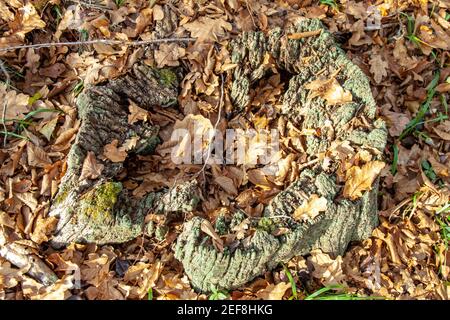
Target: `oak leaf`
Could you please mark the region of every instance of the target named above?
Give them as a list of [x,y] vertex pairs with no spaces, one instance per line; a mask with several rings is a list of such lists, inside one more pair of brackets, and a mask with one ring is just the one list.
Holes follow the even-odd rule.
[[192,22],[184,24],[184,28],[190,32],[192,37],[196,38],[200,41],[217,41],[219,37],[225,36],[226,31],[231,31],[233,26],[222,17],[215,19],[203,16]]
[[312,194],[308,200],[306,200],[294,211],[293,218],[297,220],[309,220],[314,218],[327,209],[327,204],[328,202],[326,198],[320,197],[316,194]]
[[381,161],[370,161],[365,164],[361,167],[357,166],[353,166],[346,171],[346,181],[343,192],[344,197],[348,198],[352,200],[356,200],[362,196],[362,192],[370,190],[374,181],[384,167],[385,163]]
[[130,114],[128,116],[128,123],[131,124],[132,124],[138,121],[144,121],[144,122],[148,120],[148,113],[145,109],[141,108],[134,103],[134,102],[130,100],[129,110]]
[[387,73],[388,63],[382,59],[381,55],[375,53],[369,61],[370,67],[370,71],[373,75],[374,80],[377,84],[381,83],[382,79],[387,76]]

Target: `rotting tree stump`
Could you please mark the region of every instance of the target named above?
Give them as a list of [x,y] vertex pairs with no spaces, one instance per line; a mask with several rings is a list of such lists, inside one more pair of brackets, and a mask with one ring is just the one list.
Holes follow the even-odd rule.
[[[322,128],[322,136],[306,136],[306,152],[310,160],[320,152],[326,151],[334,139],[347,140],[356,145],[378,150],[380,158],[386,143],[387,133],[384,122],[376,117],[376,107],[366,75],[348,59],[344,52],[336,44],[332,36],[323,26],[319,20],[303,19],[294,27],[285,30],[275,29],[266,34],[259,32],[247,32],[231,43],[232,62],[239,65],[234,71],[231,95],[235,107],[243,111],[250,101],[249,93],[252,85],[268,73],[263,63],[266,53],[274,58],[279,68],[291,74],[288,88],[283,97],[282,113],[296,125],[299,130]],[[298,180],[277,195],[265,209],[256,231],[248,244],[241,243],[238,247],[218,252],[201,230],[202,218],[196,217],[185,224],[184,230],[177,240],[175,257],[181,261],[194,288],[201,291],[236,288],[295,256],[307,254],[315,247],[333,255],[343,254],[349,243],[369,237],[378,223],[377,200],[378,182],[358,200],[351,201],[338,196],[342,188],[336,182],[336,174],[322,172],[321,165],[303,170]],[[308,90],[304,88],[305,84],[317,79],[318,75],[325,78],[339,71],[335,77],[343,88],[352,92],[353,102],[331,107],[326,105],[326,101],[319,97],[308,99]],[[310,221],[300,222],[283,218],[291,216],[298,207],[313,194],[325,197],[329,204],[327,210]],[[350,123],[361,113],[372,124],[373,130],[348,130]],[[305,33],[322,29],[320,35],[304,37],[298,40],[289,40],[287,34]],[[270,230],[277,226],[286,227],[291,231],[278,237],[271,235]],[[229,224],[230,229],[240,223],[245,217],[241,214],[236,214]],[[327,123],[332,123],[333,132],[326,133]]]
[[198,201],[195,182],[190,182],[177,186],[168,192],[149,193],[142,199],[134,199],[121,184],[114,179],[123,168],[123,162],[112,162],[107,159],[99,162],[104,166],[100,177],[94,180],[88,179],[80,181],[80,177],[84,160],[90,151],[97,155],[102,155],[104,146],[116,139],[121,146],[128,138],[138,137],[137,145],[128,153],[145,154],[151,153],[159,142],[158,133],[158,126],[145,123],[128,124],[128,99],[133,101],[143,108],[149,109],[153,106],[168,106],[176,103],[178,94],[178,75],[170,69],[152,69],[143,65],[135,65],[129,74],[86,90],[77,100],[78,109],[81,125],[75,141],[69,153],[67,171],[59,187],[58,193],[53,201],[50,215],[60,218],[51,245],[58,247],[74,242],[103,244],[110,243],[121,243],[131,240],[143,232],[145,214],[151,209],[166,213],[175,211],[188,212],[193,210]]
[[[100,155],[105,145],[117,138],[120,146],[128,137],[139,136],[139,142],[131,153],[151,153],[158,142],[158,126],[142,123],[128,125],[128,98],[147,110],[156,105],[170,105],[176,102],[178,91],[178,78],[171,69],[153,69],[137,64],[129,74],[86,90],[78,100],[79,115],[82,124],[68,157],[68,168],[52,205],[50,214],[60,218],[52,244],[57,247],[73,242],[105,244],[126,242],[141,234],[144,227],[144,216],[151,209],[165,214],[194,211],[200,199],[195,180],[179,184],[170,190],[150,193],[140,200],[132,198],[115,178],[124,165],[103,160],[104,170],[97,180],[80,181],[81,168],[88,151]],[[288,29],[275,29],[266,34],[259,32],[244,33],[231,42],[232,62],[239,65],[233,72],[233,79],[230,93],[236,112],[243,112],[250,101],[249,92],[254,83],[267,75],[268,71],[263,62],[268,53],[280,68],[290,75],[289,85],[283,96],[282,114],[300,129],[322,129],[322,136],[305,136],[306,151],[309,160],[315,158],[318,153],[326,151],[334,140],[347,140],[356,145],[377,150],[380,158],[386,143],[387,132],[383,121],[376,118],[376,105],[371,93],[369,82],[364,73],[346,57],[345,53],[336,45],[331,35],[318,20],[304,19]],[[319,164],[302,171],[298,179],[272,199],[271,203],[265,208],[262,219],[254,223],[256,231],[249,241],[220,252],[214,247],[209,236],[201,231],[202,218],[196,217],[186,222],[174,248],[176,258],[181,261],[193,287],[199,291],[207,292],[215,289],[231,289],[239,287],[256,277],[297,255],[306,254],[317,247],[333,255],[343,254],[349,243],[367,238],[378,224],[377,201],[378,182],[358,200],[351,201],[340,196],[342,187],[337,183],[336,172],[324,172]],[[305,84],[319,77],[335,76],[343,88],[352,92],[353,101],[330,108],[322,97],[309,98]],[[299,206],[313,194],[327,198],[328,209],[310,221],[297,221],[289,218]],[[227,232],[243,220],[245,215],[238,211],[231,220],[216,227],[219,233]],[[371,130],[348,129],[353,121],[361,114],[372,126]],[[288,39],[287,34],[315,31],[321,29],[321,33],[295,40]],[[270,232],[278,226],[289,230],[286,234],[275,236]]]

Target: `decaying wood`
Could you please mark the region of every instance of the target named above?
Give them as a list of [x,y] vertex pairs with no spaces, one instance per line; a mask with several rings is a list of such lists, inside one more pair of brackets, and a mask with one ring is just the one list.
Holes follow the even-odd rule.
[[[68,168],[51,207],[50,215],[59,218],[57,229],[52,242],[53,246],[58,247],[72,242],[119,243],[133,239],[141,233],[143,228],[144,218],[149,209],[156,207],[162,212],[181,211],[190,211],[197,200],[194,195],[195,183],[188,183],[183,186],[176,186],[186,191],[178,193],[180,201],[173,197],[170,202],[164,201],[171,193],[165,195],[163,192],[147,194],[143,199],[133,199],[115,178],[123,168],[123,162],[112,162],[107,159],[100,160],[105,145],[117,140],[120,146],[129,138],[138,137],[138,144],[128,153],[150,153],[159,141],[157,136],[159,127],[143,122],[128,124],[128,108],[130,99],[143,108],[149,109],[153,106],[168,106],[176,103],[178,91],[178,76],[170,69],[154,69],[141,65],[135,65],[132,72],[119,78],[86,90],[77,100],[79,115],[82,124],[68,156]],[[97,157],[97,161],[103,165],[101,176],[96,179],[80,179],[83,162],[89,152],[93,152]]]
[[[259,32],[246,32],[231,43],[232,61],[239,66],[234,69],[230,95],[237,112],[244,112],[250,101],[250,90],[256,81],[270,74],[270,70],[264,62],[268,56],[272,57],[279,68],[285,71],[290,77],[289,85],[283,97],[282,114],[291,120],[300,130],[321,128],[323,134],[306,136],[305,145],[310,167],[303,169],[300,177],[285,190],[279,193],[264,210],[264,217],[253,223],[256,231],[252,238],[220,252],[201,229],[203,218],[196,217],[186,223],[175,245],[175,257],[181,261],[194,288],[201,291],[236,288],[296,255],[306,254],[317,247],[333,255],[342,254],[350,242],[368,237],[377,224],[377,183],[358,200],[350,201],[340,196],[342,187],[337,183],[335,167],[324,172],[317,160],[317,154],[326,151],[334,140],[346,140],[382,154],[386,141],[387,132],[383,121],[376,118],[376,107],[367,78],[361,70],[350,61],[318,20],[304,19],[288,30],[275,29],[266,34]],[[136,65],[131,73],[88,90],[78,100],[79,113],[82,124],[68,159],[68,169],[52,206],[51,214],[60,218],[56,234],[52,241],[55,247],[73,242],[118,243],[132,239],[142,232],[144,215],[150,209],[165,213],[194,211],[199,200],[195,180],[178,185],[170,190],[147,194],[143,199],[133,199],[115,178],[124,165],[99,159],[104,166],[101,178],[85,181],[79,180],[82,163],[89,150],[101,156],[103,147],[116,138],[121,145],[127,138],[138,135],[140,143],[130,152],[151,152],[157,143],[158,126],[141,123],[130,125],[127,121],[128,98],[135,101],[139,106],[148,109],[155,105],[166,106],[177,102],[178,80],[171,69],[160,70]],[[343,88],[351,92],[353,100],[330,108],[324,99],[317,97],[310,99],[305,84],[322,77],[326,78],[334,75]],[[291,218],[295,210],[313,194],[327,199],[327,210],[309,221],[297,221]],[[224,222],[217,233],[229,231],[246,217],[238,211],[231,221]],[[372,128],[359,129],[352,122],[361,115]],[[284,228],[288,232],[277,236],[271,233],[275,228]],[[161,26],[162,33],[166,33],[165,26]]]
[[[386,142],[387,132],[383,121],[375,117],[376,105],[371,93],[368,79],[360,69],[350,61],[318,20],[303,19],[297,26],[287,30],[275,29],[266,35],[261,32],[247,32],[232,43],[232,62],[239,65],[235,70],[231,93],[235,107],[243,111],[250,101],[249,93],[252,84],[269,73],[263,62],[267,54],[273,57],[280,68],[291,74],[288,88],[283,97],[282,113],[292,121],[300,130],[322,128],[322,135],[318,137],[314,135],[306,136],[306,151],[309,160],[313,161],[318,153],[326,151],[334,140],[348,140],[357,145],[378,150],[381,155]],[[248,243],[242,242],[235,248],[228,248],[219,253],[200,229],[202,218],[197,217],[185,224],[183,233],[178,237],[175,256],[181,261],[194,288],[201,291],[236,288],[293,257],[305,254],[316,248],[333,255],[343,254],[350,242],[368,237],[377,224],[377,183],[358,200],[352,201],[338,197],[341,188],[336,182],[336,175],[331,172],[324,173],[318,163],[308,169],[304,169],[298,180],[276,196],[264,212],[264,217],[254,226],[257,230]],[[353,101],[330,108],[321,97],[309,99],[305,84],[322,77],[326,78],[335,75],[342,87],[352,93]],[[313,194],[327,198],[327,210],[310,221],[298,222],[290,218],[297,208]],[[372,126],[371,130],[349,130],[350,123],[359,115],[363,115]],[[290,232],[274,237],[270,232],[279,227],[287,228]],[[296,40],[290,40],[288,34],[311,34]],[[228,228],[238,224],[241,220],[235,215]],[[329,123],[333,124],[333,134],[327,134],[326,129]]]

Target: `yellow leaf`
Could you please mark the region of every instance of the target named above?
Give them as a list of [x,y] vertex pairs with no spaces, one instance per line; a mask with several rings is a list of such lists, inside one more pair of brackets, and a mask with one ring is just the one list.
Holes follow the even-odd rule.
[[293,218],[297,220],[307,220],[315,218],[319,214],[327,209],[327,199],[323,197],[319,197],[315,194],[311,194],[310,199],[304,201],[301,206],[294,211]]
[[343,192],[344,196],[352,200],[354,200],[362,196],[362,192],[366,191],[371,189],[372,184],[385,165],[385,163],[381,161],[372,161],[365,164],[361,167],[357,166],[354,166],[347,170],[346,175],[346,181]]

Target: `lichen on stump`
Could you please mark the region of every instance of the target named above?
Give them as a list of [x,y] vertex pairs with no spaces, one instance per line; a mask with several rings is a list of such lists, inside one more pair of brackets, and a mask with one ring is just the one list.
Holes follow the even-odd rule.
[[[67,170],[51,207],[50,215],[58,217],[59,221],[52,242],[53,246],[58,247],[73,242],[105,244],[106,243],[121,243],[137,237],[142,231],[145,216],[150,208],[157,207],[160,212],[191,211],[197,203],[195,192],[195,183],[191,182],[175,188],[184,190],[182,199],[178,201],[172,196],[170,204],[165,199],[171,196],[170,192],[149,193],[142,199],[133,198],[116,178],[124,166],[124,162],[112,162],[107,159],[100,159],[105,146],[115,140],[121,145],[128,139],[137,137],[137,143],[128,153],[150,153],[158,143],[158,126],[140,121],[131,125],[128,121],[129,99],[146,110],[154,106],[168,106],[176,103],[178,94],[178,76],[172,69],[155,69],[137,63],[128,74],[86,90],[78,98],[77,103],[81,125],[75,141],[69,152]],[[95,179],[80,179],[83,163],[89,152],[93,152],[103,168],[99,177]]]
[[[347,58],[344,52],[335,43],[332,36],[318,20],[304,19],[286,30],[275,29],[266,34],[259,32],[246,32],[231,43],[232,61],[238,65],[234,71],[230,95],[235,107],[242,112],[252,100],[249,94],[253,84],[271,72],[264,62],[268,55],[274,58],[278,68],[285,70],[291,76],[288,87],[283,97],[282,113],[300,129],[321,129],[321,135],[306,135],[306,152],[309,161],[328,149],[333,141],[344,140],[374,151],[380,159],[386,143],[387,133],[384,122],[376,117],[376,104],[372,96],[369,81],[363,72]],[[216,289],[231,289],[239,287],[283,261],[287,261],[294,256],[306,254],[316,247],[332,255],[343,254],[350,241],[363,239],[369,236],[378,223],[377,210],[377,199],[378,179],[374,183],[371,190],[364,192],[362,198],[352,201],[342,197],[342,186],[336,183],[336,172],[324,172],[319,164],[302,171],[298,179],[275,197],[265,209],[261,220],[253,223],[256,230],[251,239],[233,248],[225,248],[222,253],[215,248],[207,235],[201,231],[202,218],[196,217],[185,223],[183,232],[179,235],[175,248],[175,257],[181,261],[194,289],[207,292]],[[327,78],[333,76],[344,89],[350,91],[353,98],[351,102],[336,105],[331,108],[321,96],[310,99],[305,85],[321,77]],[[314,194],[327,199],[327,210],[309,221],[297,221],[292,218],[293,212]],[[359,128],[354,122],[361,115],[371,126],[370,130]],[[270,230],[276,227],[288,228],[288,232],[279,236],[272,235]],[[297,40],[288,39],[289,34],[306,35]]]

